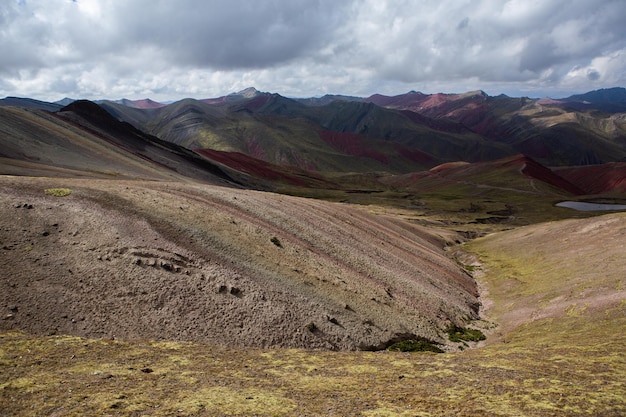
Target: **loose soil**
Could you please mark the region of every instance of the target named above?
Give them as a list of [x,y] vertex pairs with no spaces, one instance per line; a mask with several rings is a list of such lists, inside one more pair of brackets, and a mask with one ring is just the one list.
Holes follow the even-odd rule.
[[[442,249],[458,237],[452,232],[434,229],[347,205],[260,192],[191,183],[33,178],[4,176],[0,180],[0,245],[2,330],[17,329],[36,334],[67,334],[92,338],[161,339],[208,342],[217,345],[253,347],[292,347],[340,350],[379,350],[400,339],[423,337],[446,346],[445,328],[450,324],[478,318],[478,294],[474,280]],[[64,187],[72,193],[61,198],[44,190]]]

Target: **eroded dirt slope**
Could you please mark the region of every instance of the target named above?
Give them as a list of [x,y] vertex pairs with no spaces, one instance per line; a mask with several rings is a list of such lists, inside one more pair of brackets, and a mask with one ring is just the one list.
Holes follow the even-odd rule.
[[[474,281],[443,253],[442,246],[455,238],[445,233],[344,205],[266,193],[192,184],[157,182],[1,177],[0,182],[0,308],[2,312],[1,329],[20,329],[39,334],[64,333],[90,337],[100,337],[199,340],[221,345],[355,349],[383,348],[391,339],[418,336],[444,343],[443,329],[451,322],[478,315],[477,293]],[[50,196],[43,191],[54,187],[67,187],[73,192],[67,197]]]

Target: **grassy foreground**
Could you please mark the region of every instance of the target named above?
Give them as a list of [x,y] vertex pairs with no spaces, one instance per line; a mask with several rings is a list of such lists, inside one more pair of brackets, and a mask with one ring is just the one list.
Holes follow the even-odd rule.
[[[166,342],[144,342],[134,343],[105,340],[85,340],[68,336],[34,337],[19,333],[4,333],[1,340],[0,378],[0,409],[3,415],[54,415],[73,416],[96,415],[179,415],[252,415],[267,416],[286,415],[443,416],[576,416],[623,416],[626,412],[626,369],[622,350],[626,339],[612,334],[587,335],[596,326],[581,327],[573,317],[558,324],[550,321],[522,329],[507,343],[456,354],[424,354],[345,352],[311,352],[295,350],[234,350],[203,345]],[[625,325],[622,310],[621,329]]]
[[0,333],[0,414],[4,416],[56,415],[61,416],[109,415],[116,416],[416,416],[626,416],[626,302],[623,296],[624,256],[620,236],[626,229],[626,217],[608,217],[530,226],[493,235],[472,242],[467,249],[480,255],[485,273],[481,280],[494,304],[488,311],[489,319],[501,324],[491,332],[484,347],[457,353],[343,352],[239,349],[168,341],[141,341],[95,340],[66,336],[34,336],[18,332]]

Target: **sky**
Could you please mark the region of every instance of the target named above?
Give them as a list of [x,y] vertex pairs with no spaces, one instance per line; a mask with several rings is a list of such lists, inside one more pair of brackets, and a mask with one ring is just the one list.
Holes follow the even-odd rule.
[[626,86],[626,0],[0,0],[0,97],[15,96],[55,101],[65,97],[91,99],[150,98],[157,101],[217,97],[251,87],[289,97],[308,97],[336,94],[367,96],[375,93],[394,95],[410,91],[456,93],[479,90],[496,95],[560,98],[601,88]]

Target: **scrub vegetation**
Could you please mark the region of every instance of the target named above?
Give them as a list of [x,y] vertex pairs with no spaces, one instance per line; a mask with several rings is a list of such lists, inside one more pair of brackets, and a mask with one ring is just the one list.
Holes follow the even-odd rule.
[[447,330],[448,335],[450,341],[455,342],[478,342],[486,339],[486,337],[480,330],[462,327],[451,325]]
[[49,188],[44,190],[45,194],[50,195],[57,197],[63,197],[68,196],[71,194],[71,190],[67,188]]

